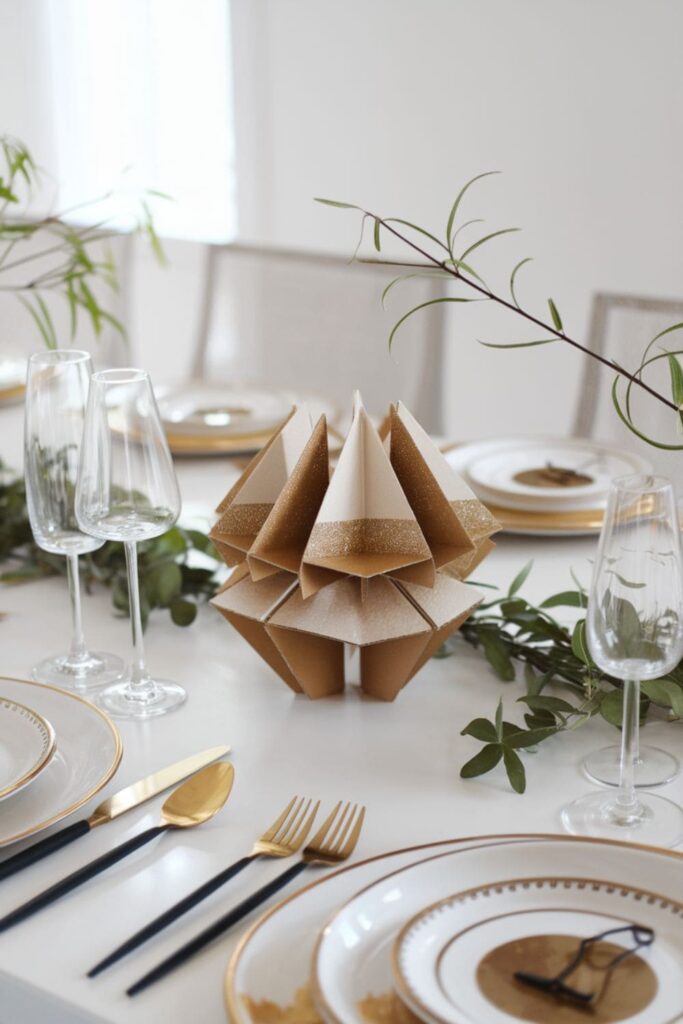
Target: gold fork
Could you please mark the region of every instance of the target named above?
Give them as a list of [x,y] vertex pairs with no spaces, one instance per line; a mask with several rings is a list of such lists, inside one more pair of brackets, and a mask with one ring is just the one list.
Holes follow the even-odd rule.
[[299,851],[308,837],[319,806],[319,801],[311,808],[312,800],[295,796],[269,828],[254,844],[250,854],[240,859],[210,879],[149,923],[125,941],[87,972],[89,977],[94,977],[161,931],[207,897],[248,866],[251,862],[260,857],[277,858],[288,857]]
[[189,960],[192,956],[245,917],[258,906],[286,885],[309,866],[318,865],[330,867],[345,861],[356,847],[365,818],[365,808],[346,803],[343,808],[340,801],[305,848],[299,861],[243,901],[155,967],[126,990],[129,996],[135,995]]

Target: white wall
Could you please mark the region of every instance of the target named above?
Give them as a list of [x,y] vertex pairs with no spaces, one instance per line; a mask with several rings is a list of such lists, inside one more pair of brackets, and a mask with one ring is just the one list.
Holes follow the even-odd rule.
[[[681,40],[683,36],[683,5],[677,0],[326,0],[233,0],[235,46],[245,23],[259,40],[258,60],[248,63],[254,79],[237,78],[238,123],[251,103],[248,154],[252,166],[242,169],[242,234],[283,245],[351,252],[357,225],[354,215],[322,208],[310,201],[314,194],[344,199],[439,230],[459,185],[480,171],[495,169],[504,173],[475,187],[465,208],[468,216],[485,216],[487,227],[522,226],[525,232],[496,242],[481,265],[501,288],[517,258],[535,256],[520,290],[532,308],[544,312],[546,296],[554,296],[569,332],[585,337],[591,293],[599,289],[667,296],[683,296],[683,194],[680,183],[683,164]],[[452,328],[446,386],[450,433],[461,438],[503,430],[566,430],[573,410],[581,357],[559,346],[504,353],[479,348],[474,337],[502,340],[524,337],[524,330],[479,303],[458,314]],[[397,292],[391,309],[397,314],[402,307]]]

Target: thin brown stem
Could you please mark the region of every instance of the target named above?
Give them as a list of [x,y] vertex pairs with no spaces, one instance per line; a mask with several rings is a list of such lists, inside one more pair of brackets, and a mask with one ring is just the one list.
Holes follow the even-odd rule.
[[446,261],[433,256],[419,245],[401,233],[380,217],[368,211],[362,211],[378,222],[390,233],[428,260],[430,264],[439,268],[488,299],[495,302],[537,326],[620,375],[677,413],[679,412],[678,406],[643,381],[637,374],[633,374],[596,352],[578,342],[520,307],[496,294],[462,274],[457,267],[450,267]]

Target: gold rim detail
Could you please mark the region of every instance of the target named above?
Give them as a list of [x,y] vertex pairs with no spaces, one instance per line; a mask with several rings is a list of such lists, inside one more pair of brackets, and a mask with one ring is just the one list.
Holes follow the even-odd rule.
[[0,849],[22,839],[29,837],[60,821],[84,805],[106,785],[114,775],[119,767],[123,752],[123,744],[118,730],[112,721],[104,712],[91,702],[78,695],[49,684],[44,684],[31,680],[27,680],[14,677],[0,676],[0,686],[3,680],[54,691],[65,697],[78,701],[96,713],[106,724],[113,736],[115,749],[112,761],[102,778],[80,799],[51,817],[23,831],[3,840]]
[[21,788],[34,778],[45,766],[55,752],[56,739],[53,727],[44,717],[29,707],[19,702],[14,701],[9,698],[0,698],[0,704],[21,710],[38,724],[44,734],[44,748],[36,764],[19,779],[4,789],[0,791],[0,800]]

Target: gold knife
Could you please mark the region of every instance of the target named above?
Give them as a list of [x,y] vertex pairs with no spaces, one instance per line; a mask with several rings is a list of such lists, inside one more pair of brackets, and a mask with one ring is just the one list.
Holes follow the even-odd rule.
[[231,748],[227,745],[210,748],[167,767],[125,788],[99,804],[88,818],[78,821],[34,844],[0,863],[0,881],[33,864],[87,833],[92,829],[113,819],[150,799],[209,764],[229,753]]

